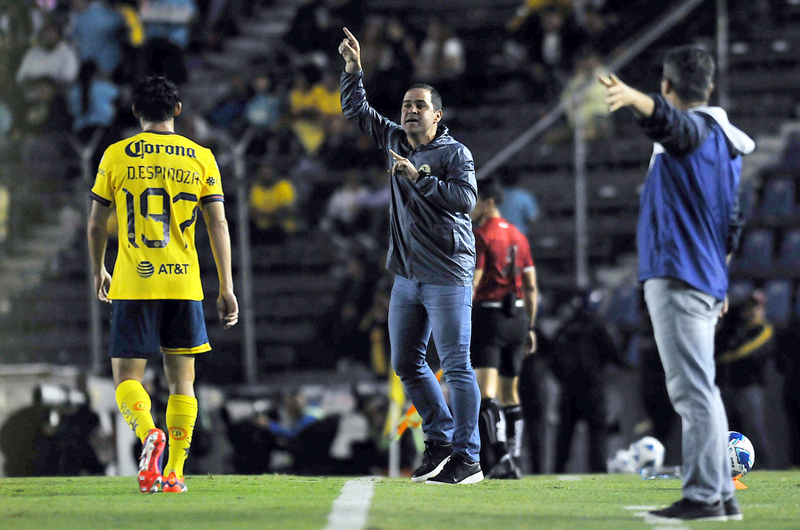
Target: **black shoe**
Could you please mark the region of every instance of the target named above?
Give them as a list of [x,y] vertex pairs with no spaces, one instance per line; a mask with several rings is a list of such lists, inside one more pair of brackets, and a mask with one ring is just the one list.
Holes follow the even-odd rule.
[[508,454],[505,454],[498,463],[494,465],[490,471],[486,476],[486,478],[493,479],[520,479],[522,476],[522,471]]
[[474,484],[482,481],[484,477],[479,462],[473,462],[468,460],[466,456],[460,453],[454,453],[439,474],[427,480],[425,484]]
[[723,522],[728,520],[722,501],[710,504],[694,501],[684,498],[664,509],[650,512],[645,516],[645,522],[649,524],[667,523],[691,520],[698,521],[721,521]]
[[740,504],[735,496],[730,499],[723,502],[726,516],[729,521],[739,521],[743,520],[743,513]]
[[452,454],[452,443],[439,441],[437,440],[429,439],[425,441],[426,448],[423,454],[423,459],[422,463],[411,475],[412,482],[424,482],[429,478],[435,476],[440,473]]

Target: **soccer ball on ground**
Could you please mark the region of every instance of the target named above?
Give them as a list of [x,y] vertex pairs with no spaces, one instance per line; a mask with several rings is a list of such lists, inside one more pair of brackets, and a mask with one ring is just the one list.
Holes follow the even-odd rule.
[[631,449],[619,449],[615,454],[615,455],[607,460],[607,473],[636,473],[637,471],[634,461],[633,455]]
[[733,479],[739,479],[751,470],[755,461],[755,454],[753,446],[749,439],[741,433],[734,431],[730,431],[728,439],[728,454],[731,465],[731,474]]
[[630,445],[630,450],[633,456],[635,469],[639,470],[650,467],[655,469],[660,467],[664,464],[665,449],[662,443],[652,436],[646,436]]

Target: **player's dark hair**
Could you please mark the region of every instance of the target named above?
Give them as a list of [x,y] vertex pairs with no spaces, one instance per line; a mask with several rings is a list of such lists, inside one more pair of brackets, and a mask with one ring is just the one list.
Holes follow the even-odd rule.
[[504,191],[501,185],[493,178],[488,178],[478,181],[478,197],[483,200],[493,199],[496,207],[497,206],[501,205],[504,199]]
[[135,87],[133,94],[133,107],[146,122],[163,122],[174,118],[174,109],[179,100],[178,90],[175,84],[164,77],[158,76],[149,76]]
[[407,92],[413,89],[422,89],[430,91],[432,105],[434,111],[442,110],[442,100],[441,96],[437,90],[433,87],[427,84],[418,83],[420,84],[415,84],[408,88]]
[[709,96],[709,92],[712,85],[715,71],[715,62],[711,55],[701,48],[689,44],[671,49],[665,57],[663,64],[663,77],[668,80],[681,100],[685,102],[706,102]]

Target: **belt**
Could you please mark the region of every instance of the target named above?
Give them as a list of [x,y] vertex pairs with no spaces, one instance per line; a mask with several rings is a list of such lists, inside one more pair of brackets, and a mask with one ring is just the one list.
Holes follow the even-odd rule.
[[[502,302],[496,301],[482,301],[478,303],[481,307],[490,308],[502,308],[503,306]],[[524,307],[524,301],[519,298],[516,302],[516,307]]]

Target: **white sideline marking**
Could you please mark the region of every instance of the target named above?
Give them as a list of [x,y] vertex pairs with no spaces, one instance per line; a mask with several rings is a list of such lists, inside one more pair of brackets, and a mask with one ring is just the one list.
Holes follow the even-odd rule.
[[576,475],[559,475],[556,479],[563,481],[581,481],[582,479],[580,476]]
[[650,511],[655,510],[660,508],[660,506],[640,506],[634,505],[632,506],[625,506],[624,509],[634,511]]
[[328,518],[328,524],[324,530],[362,530],[366,524],[371,499],[373,495],[375,482],[381,477],[365,477],[348,480],[344,485],[338,498],[334,501],[331,513]]
[[[687,527],[683,526],[654,526],[653,525],[652,530],[691,530]],[[681,523],[677,523],[675,524],[679,524]],[[663,524],[665,523],[660,523]]]

